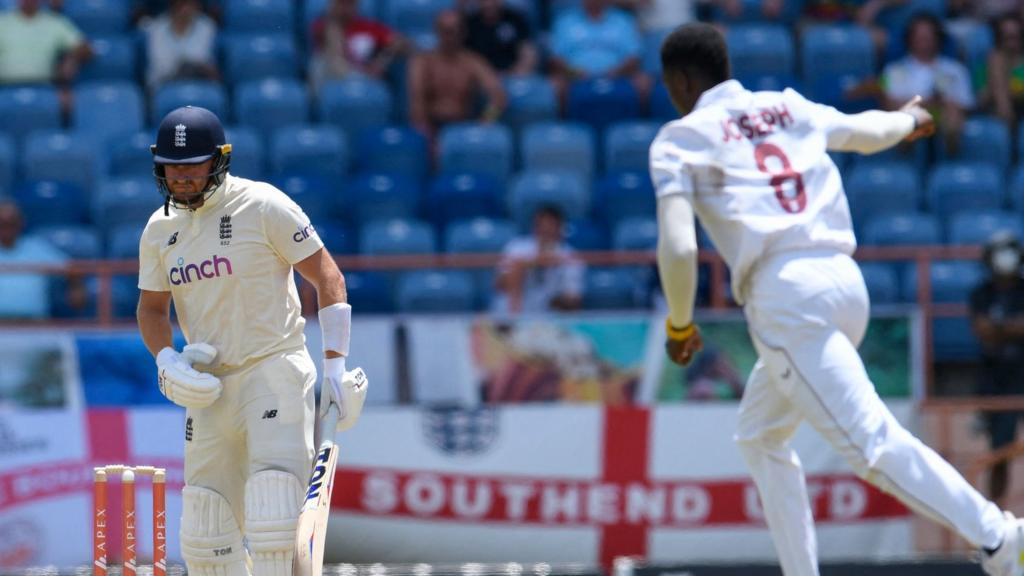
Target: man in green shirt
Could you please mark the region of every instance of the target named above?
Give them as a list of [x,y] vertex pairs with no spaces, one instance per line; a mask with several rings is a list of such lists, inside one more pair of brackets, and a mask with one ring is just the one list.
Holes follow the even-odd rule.
[[50,83],[65,84],[71,81],[77,73],[80,64],[91,56],[91,50],[84,36],[70,20],[62,15],[41,8],[41,0],[19,0],[17,8],[0,14],[0,84],[31,84]]

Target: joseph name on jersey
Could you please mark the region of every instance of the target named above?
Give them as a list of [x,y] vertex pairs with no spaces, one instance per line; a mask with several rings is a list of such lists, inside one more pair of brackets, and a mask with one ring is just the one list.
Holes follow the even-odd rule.
[[304,344],[301,307],[291,267],[324,246],[306,215],[289,197],[269,184],[229,176],[202,206],[194,211],[173,209],[166,216],[162,207],[150,218],[141,238],[139,289],[171,292],[179,322],[188,342],[205,342],[218,348],[215,372],[227,370],[272,353],[296,348]]
[[828,248],[851,254],[856,247],[849,210],[837,168],[827,153],[828,124],[841,113],[830,107],[812,103],[790,88],[783,92],[749,92],[737,81],[727,81],[704,93],[690,114],[664,126],[652,144],[650,158],[652,179],[659,197],[670,194],[684,194],[691,198],[696,215],[733,273],[733,292],[738,302],[744,302],[745,282],[755,264],[770,254],[801,249]]

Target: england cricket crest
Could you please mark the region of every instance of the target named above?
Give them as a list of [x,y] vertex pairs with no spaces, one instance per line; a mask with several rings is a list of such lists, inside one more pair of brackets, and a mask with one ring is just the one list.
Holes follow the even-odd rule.
[[424,434],[429,443],[446,454],[458,456],[476,455],[488,451],[499,433],[498,413],[495,409],[483,407],[477,408],[443,407],[428,408],[423,413],[423,428]]

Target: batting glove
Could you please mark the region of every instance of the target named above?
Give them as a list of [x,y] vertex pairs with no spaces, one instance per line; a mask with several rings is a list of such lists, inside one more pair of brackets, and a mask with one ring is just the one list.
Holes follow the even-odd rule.
[[701,334],[696,324],[692,323],[682,328],[677,328],[672,325],[670,320],[666,318],[666,330],[667,336],[665,345],[667,354],[672,361],[678,365],[685,366],[691,362],[696,353],[702,349],[703,345]]
[[186,408],[196,409],[208,407],[220,397],[222,385],[219,379],[212,375],[197,371],[191,366],[192,362],[208,364],[216,355],[216,350],[212,346],[201,344],[180,354],[171,347],[165,347],[158,354],[156,360],[158,371],[158,382],[161,393],[173,403]]
[[331,403],[337,404],[339,417],[337,422],[336,431],[343,431],[351,428],[356,424],[364,404],[368,386],[368,380],[361,367],[347,372],[345,368],[345,357],[337,357],[324,359],[324,374],[321,393],[320,415],[324,416]]

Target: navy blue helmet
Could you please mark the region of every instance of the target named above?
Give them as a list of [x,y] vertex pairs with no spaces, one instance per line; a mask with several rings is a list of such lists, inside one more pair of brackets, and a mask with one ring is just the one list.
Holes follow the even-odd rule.
[[[203,107],[185,106],[171,111],[163,118],[158,129],[156,143],[150,147],[154,160],[154,173],[160,193],[165,197],[165,207],[170,204],[178,208],[188,208],[213,194],[227,176],[230,161],[231,145],[226,142],[224,130],[216,115]],[[214,159],[206,184],[201,194],[184,202],[174,198],[168,185],[165,170],[166,165],[199,164]]]

